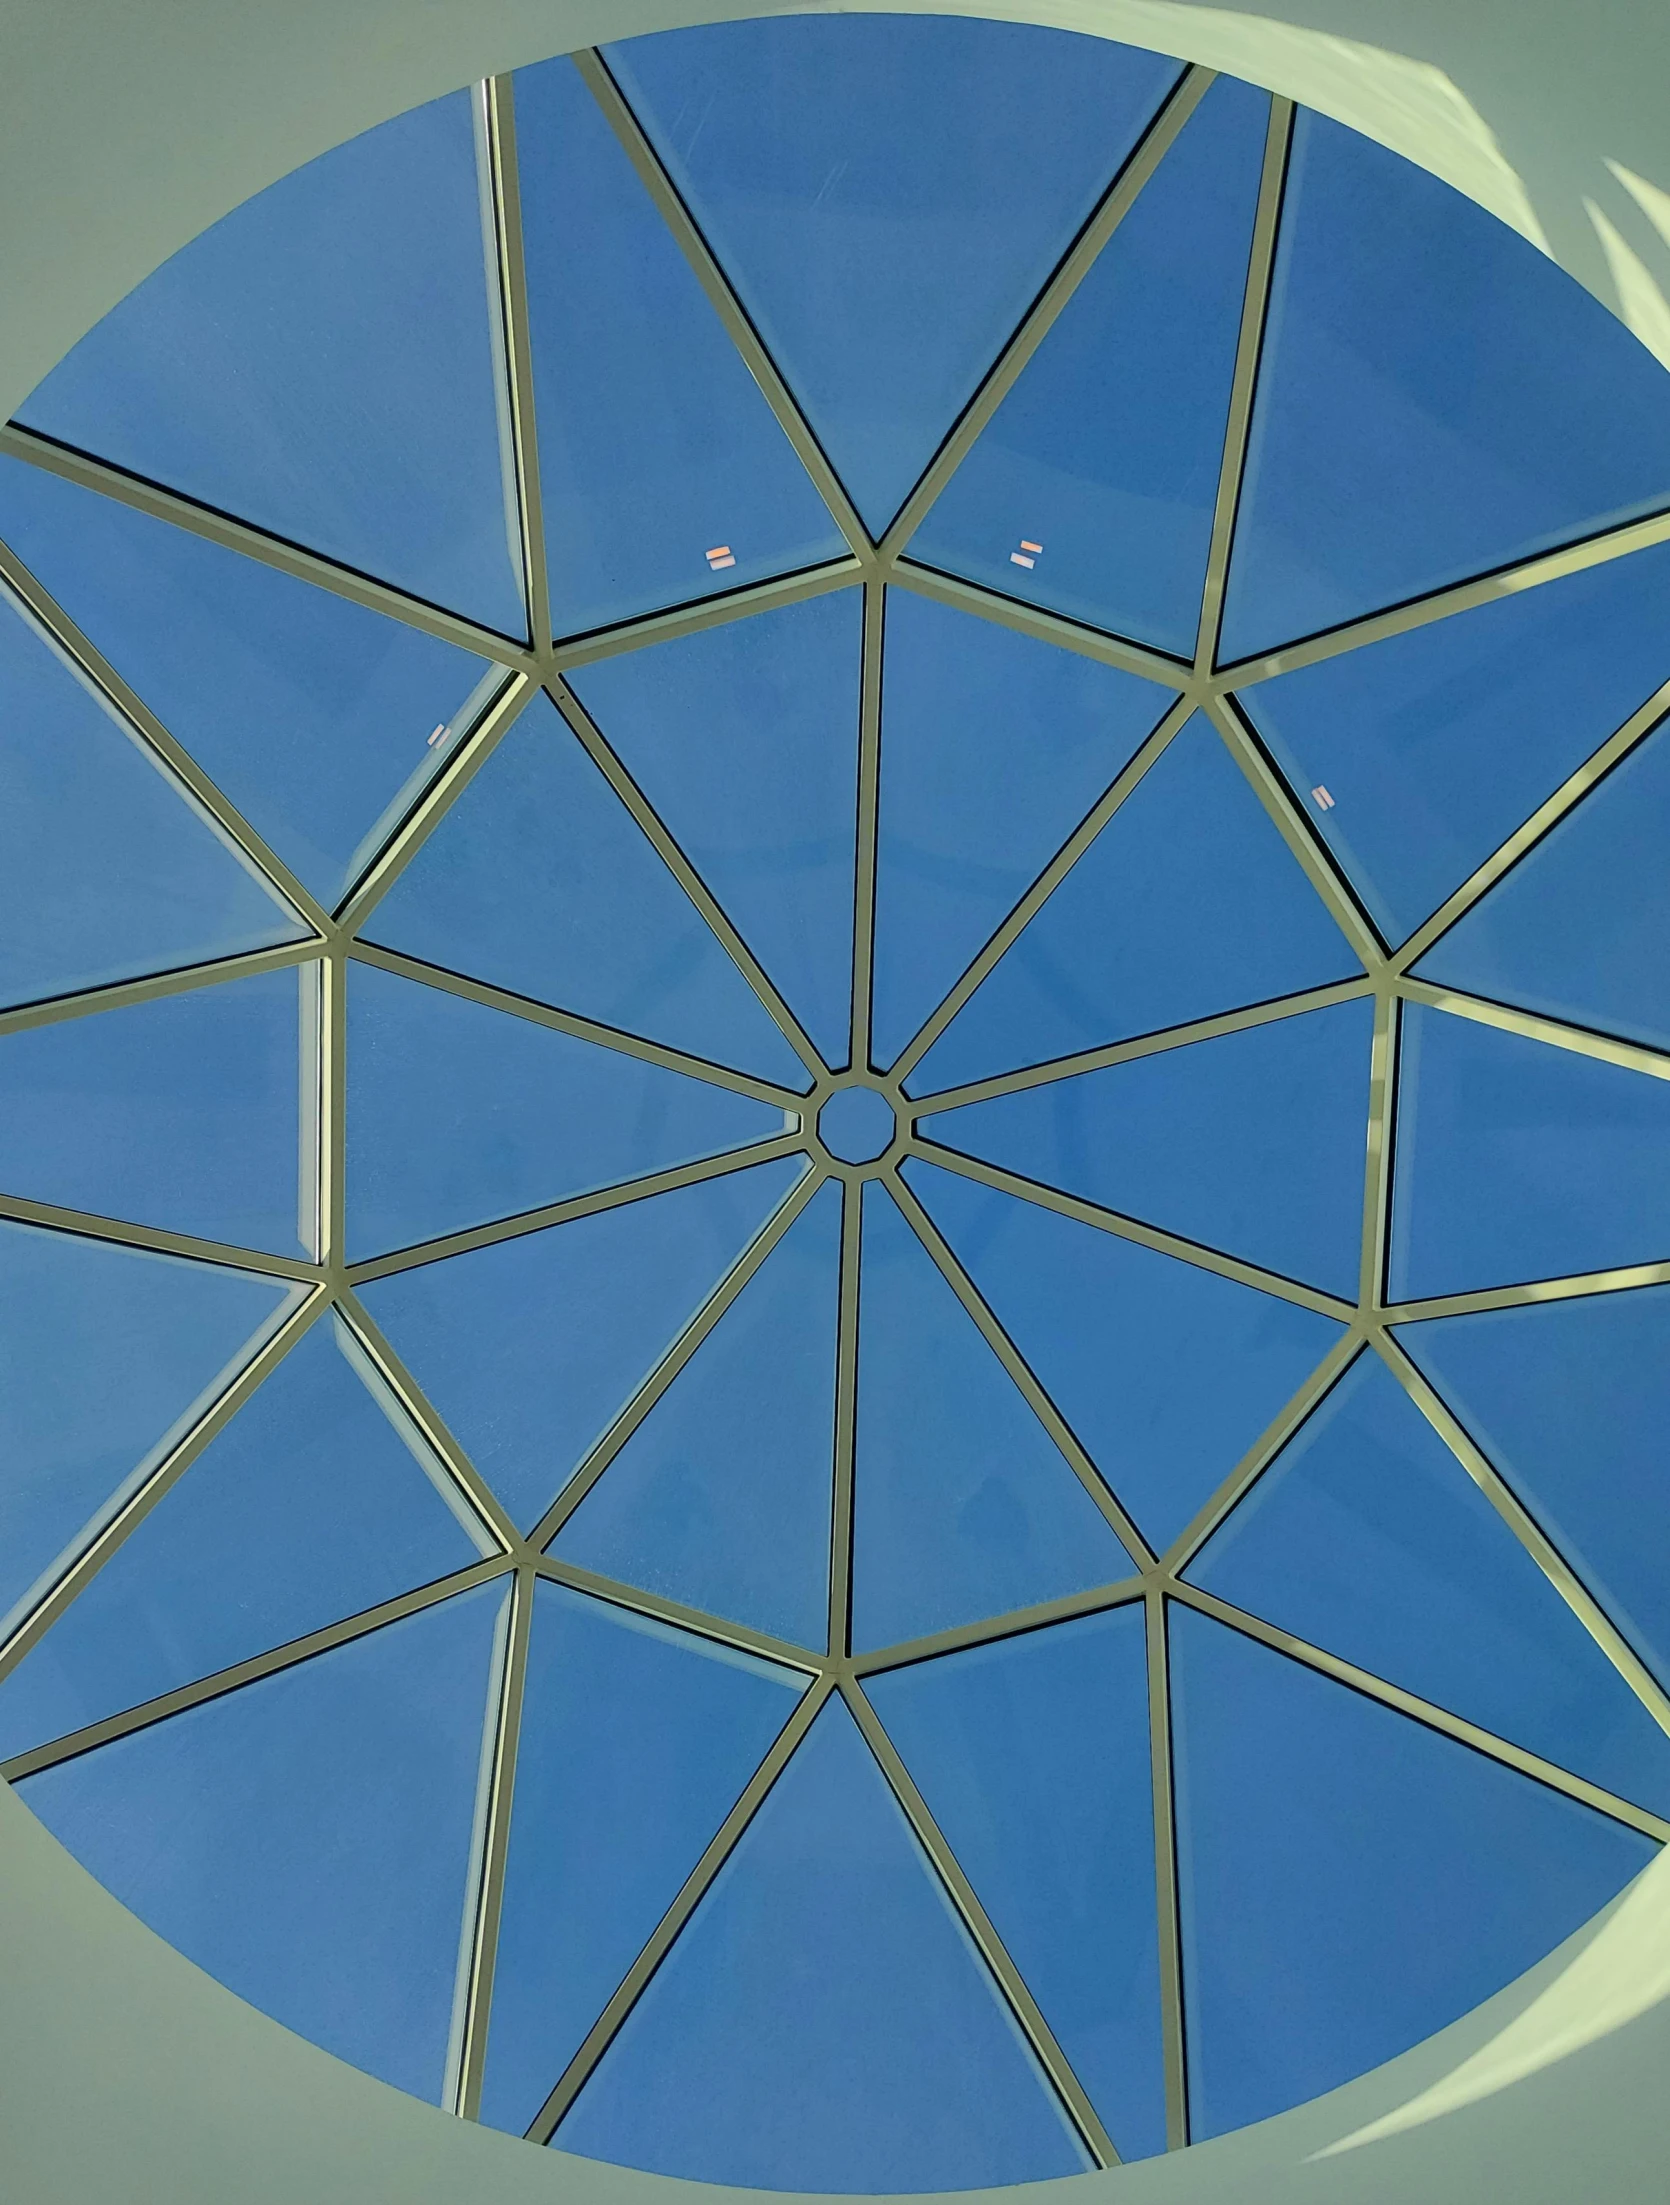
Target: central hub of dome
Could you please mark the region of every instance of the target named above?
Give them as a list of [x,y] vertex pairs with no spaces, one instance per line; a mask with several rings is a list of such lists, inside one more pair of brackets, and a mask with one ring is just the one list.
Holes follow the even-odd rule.
[[824,1104],[817,1117],[817,1134],[826,1150],[841,1161],[856,1165],[871,1162],[883,1155],[896,1136],[897,1122],[893,1107],[878,1089],[862,1083],[840,1089]]

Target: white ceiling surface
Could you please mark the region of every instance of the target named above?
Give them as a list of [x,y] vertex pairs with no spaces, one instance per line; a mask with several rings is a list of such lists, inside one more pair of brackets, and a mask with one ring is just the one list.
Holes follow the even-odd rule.
[[[686,0],[223,0],[7,0],[0,18],[0,408],[9,411],[80,334],[176,247],[271,180],[361,129],[471,79],[600,39],[766,9]],[[565,2197],[593,2205],[657,2205],[719,2194],[538,2151],[419,2104],[347,2068],[246,2007],[151,1935],[95,1884],[0,1786],[0,2144],[10,2205],[443,2205],[519,2205]],[[1235,13],[1164,0],[969,0],[936,12],[990,13],[1102,32],[1222,67],[1322,108],[1426,164],[1546,246],[1670,360],[1670,6],[1648,0],[1290,0],[1281,10]],[[1182,2156],[1074,2180],[1112,2192],[1112,2205],[1471,2205],[1554,2205],[1582,2192],[1614,2205],[1662,2205],[1670,2050],[1670,1856],[1664,1857],[1604,1919],[1487,2007],[1400,2060],[1322,2101]]]

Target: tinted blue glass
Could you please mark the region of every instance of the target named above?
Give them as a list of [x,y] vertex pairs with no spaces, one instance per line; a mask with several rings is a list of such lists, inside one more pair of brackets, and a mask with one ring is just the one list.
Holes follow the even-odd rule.
[[860,1649],[892,1643],[1131,1575],[1132,1560],[991,1350],[886,1190],[871,1181],[864,1190],[853,1548],[853,1638]]
[[1405,1007],[1398,1098],[1390,1289],[1397,1300],[1656,1261],[1670,1249],[1670,1185],[1664,1173],[1665,1142],[1670,1130],[1670,1082],[1413,1004]]
[[478,1560],[488,1544],[462,1527],[463,1501],[443,1498],[446,1480],[350,1335],[338,1320],[317,1323],[122,1546],[25,1660],[0,1685],[0,1756],[9,1755],[243,1660]]
[[1161,2151],[1166,2144],[1143,1611],[1140,1605],[869,1679],[865,1686],[957,1857],[1125,2160]]
[[861,619],[861,593],[845,590],[580,669],[568,678],[576,692],[831,1066],[845,1065],[849,1052]]
[[0,1184],[7,1192],[226,1242],[292,1254],[311,1251],[308,1188],[299,1185],[303,1138],[298,1063],[312,1016],[311,973],[304,967],[299,984],[294,970],[262,974],[8,1035],[0,1040]]
[[1670,1684],[1670,1483],[1664,1476],[1664,1434],[1670,1427],[1670,1288],[1553,1303],[1403,1327],[1398,1335],[1552,1539],[1666,1684]]
[[432,1404],[520,1525],[531,1527],[797,1176],[801,1160],[787,1158],[370,1282],[358,1294]]
[[1191,1579],[1284,1628],[1623,1795],[1663,1811],[1670,1802],[1670,1742],[1379,1357],[1365,1353],[1188,1569]]
[[1359,963],[1226,747],[1203,716],[1197,714],[1172,741],[911,1076],[911,1090],[922,1093],[1356,975]]
[[568,58],[517,73],[516,96],[522,211],[553,623],[560,634],[589,629],[669,603],[700,597],[842,554],[844,541],[603,115]]
[[349,994],[348,1214],[350,1239],[358,1254],[412,1243],[777,1134],[784,1114],[745,1097],[366,966],[354,966]]
[[802,1087],[808,1076],[757,995],[548,699],[541,696],[530,706],[375,910],[365,932],[390,946],[563,1008]]
[[1157,1550],[1174,1540],[1340,1336],[1341,1326],[1324,1317],[913,1159],[904,1172],[987,1301],[1127,1510]]
[[565,1560],[809,1646],[826,1646],[842,1190],[826,1182],[603,1475],[553,1544]]
[[1266,94],[1226,78],[1215,84],[916,533],[912,556],[1192,659],[1218,484],[1269,106]]
[[1175,62],[1102,42],[1005,24],[891,15],[832,21],[799,18],[729,24],[607,48],[609,60],[874,534],[879,535],[1177,76]]
[[787,1720],[805,1679],[550,1585],[537,1587],[481,2118],[518,2134],[527,2127]]
[[844,1707],[834,1703],[819,1717],[556,2135],[563,2149],[696,2179],[757,2187],[869,2192],[997,2184],[1077,2172],[1086,2164]]
[[877,1160],[892,1143],[897,1133],[897,1118],[893,1107],[877,1089],[862,1086],[840,1089],[822,1108],[817,1117],[817,1135],[831,1154],[851,1164]]
[[23,620],[0,605],[0,1001],[13,1004],[301,938],[307,930],[129,732]]
[[1612,316],[1534,247],[1427,172],[1321,115],[1299,113],[1226,610],[1223,657],[1231,660],[1510,561],[1670,501],[1670,404],[1657,363]]
[[1354,1300],[1357,1283],[1372,1016],[1367,1002],[1353,1001],[925,1118],[921,1130],[936,1141]]
[[1133,676],[895,588],[888,594],[884,670],[873,993],[873,1052],[878,1065],[891,1064],[1000,922],[1117,774],[1172,701],[1170,693]]
[[1315,2096],[1406,2049],[1504,1986],[1586,1921],[1654,1855],[1652,1841],[1195,1613],[1172,1609],[1173,1706],[1179,1792],[1179,1855],[1194,2135],[1213,2136]]
[[344,2059],[431,2101],[441,2093],[500,1595],[488,1586],[40,1774],[18,1787],[27,1804],[88,1869],[149,1926],[241,1996]]
[[1670,546],[1662,546],[1482,606],[1253,686],[1240,698],[1310,816],[1387,939],[1400,943],[1670,675],[1664,632],[1670,613]]
[[8,1223],[0,1224],[0,1567],[0,1636],[13,1620],[8,1612],[71,1545],[78,1545],[187,1428],[286,1305],[290,1291],[276,1281]]
[[314,894],[331,905],[452,748],[454,731],[469,724],[466,700],[491,671],[475,656],[20,462],[0,460],[0,533],[139,695]]
[[1663,951],[1670,934],[1670,872],[1663,859],[1670,837],[1670,743],[1662,731],[1628,757],[1594,792],[1451,931],[1416,969],[1423,977],[1670,1048],[1670,968]]
[[19,417],[28,425],[515,635],[525,634],[514,524],[501,474],[498,391],[470,98],[462,91],[404,115],[317,159],[234,212],[184,249],[108,315],[31,395]]

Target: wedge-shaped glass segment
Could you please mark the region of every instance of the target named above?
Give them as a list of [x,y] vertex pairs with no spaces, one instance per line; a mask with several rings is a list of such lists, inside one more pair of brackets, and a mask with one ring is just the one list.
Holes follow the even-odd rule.
[[607,48],[609,61],[874,535],[878,538],[1178,76],[1174,61],[1104,42],[1004,24],[893,15],[836,22],[799,18],[729,24]]
[[781,1134],[784,1113],[732,1092],[364,965],[354,965],[348,995],[348,1215],[350,1244],[362,1255],[414,1243]]
[[0,535],[301,881],[326,905],[335,904],[472,722],[477,689],[500,677],[469,653],[19,461],[0,459]]
[[1180,1882],[1193,2132],[1199,2138],[1220,2134],[1321,2094],[1408,2048],[1499,1990],[1583,1924],[1655,1854],[1652,1840],[1193,1612],[1172,1608],[1171,1631]]
[[1670,1049],[1670,963],[1663,950],[1670,933],[1670,872],[1664,861],[1670,835],[1670,733],[1662,730],[1632,754],[1418,964],[1419,976]]
[[1670,1688],[1670,1482],[1664,1477],[1664,1434],[1670,1427],[1670,1287],[1570,1300],[1400,1327],[1399,1338],[1562,1553],[1665,1684]]
[[102,704],[34,630],[0,599],[0,1003],[17,1004],[300,939],[307,928],[109,707]]
[[1154,684],[895,588],[888,593],[884,665],[872,1051],[878,1065],[891,1065],[993,932],[1161,718],[1172,697]]
[[1245,689],[1239,700],[1384,936],[1401,943],[1657,689],[1667,672],[1661,640],[1670,612],[1670,546],[1661,546],[1428,624]]
[[245,1406],[107,1562],[40,1643],[0,1685],[0,1757],[19,1752],[281,1645],[478,1560],[491,1546],[479,1529],[466,1531],[466,1508],[340,1318],[316,1323]]
[[477,1781],[503,1595],[490,1585],[28,1779],[18,1790],[37,1817],[143,1922],[242,1997],[350,2063],[432,2102],[441,2096],[475,1818]]
[[546,1583],[536,1591],[481,2118],[517,2134],[526,2129],[746,1786],[795,1705],[807,1679]]
[[9,1193],[218,1241],[289,1254],[313,1253],[313,1130],[302,1089],[317,1031],[312,967],[233,980],[0,1037],[0,1186]]
[[1239,511],[1221,657],[1229,661],[1438,588],[1670,503],[1670,410],[1658,365],[1625,328],[1536,248],[1429,173],[1341,125],[1303,110],[1298,115],[1243,497]]
[[429,1400],[519,1525],[530,1530],[805,1167],[793,1158],[716,1178],[371,1282],[359,1295]]
[[832,1068],[845,1065],[849,1052],[862,596],[853,589],[577,669],[569,682]]
[[4,1638],[33,1590],[39,1592],[160,1461],[255,1350],[289,1302],[291,1291],[277,1281],[9,1223],[0,1225],[0,1480],[0,1639]]
[[904,1175],[1122,1504],[1158,1551],[1174,1541],[1341,1335],[1331,1319],[911,1158]]
[[991,2185],[1079,2172],[1087,2163],[845,1708],[833,1703],[820,1715],[553,2139],[561,2149],[687,2178],[745,2186],[865,2193]]
[[827,1182],[789,1229],[554,1541],[554,1552],[565,1560],[809,1647],[826,1646],[842,1190]]
[[1670,1254],[1670,1185],[1663,1167],[1670,1127],[1670,1081],[1424,1007],[1406,1005],[1401,1048],[1390,1279],[1393,1299],[1402,1300],[1656,1261]]
[[526,711],[378,906],[364,932],[389,946],[561,1008],[798,1086],[809,1084],[805,1070],[749,983],[549,700],[540,695]]
[[1160,2027],[1153,1821],[1143,1609],[1138,1605],[866,1680],[866,1688],[948,1842],[1125,2161],[1166,2149],[1166,2124]]
[[1169,744],[911,1076],[911,1091],[923,1093],[1355,976],[1362,968],[1210,722],[1196,714]]
[[871,1181],[864,1190],[853,1548],[853,1636],[856,1647],[875,1648],[1131,1576],[1133,1560],[994,1355],[955,1292],[884,1188]]
[[1379,1357],[1365,1353],[1186,1572],[1210,1591],[1622,1796],[1664,1812],[1670,1805],[1670,1741]]
[[625,153],[571,61],[563,57],[517,73],[516,88],[522,214],[552,616],[558,634],[583,631],[842,555],[845,542]]
[[923,1133],[952,1148],[1352,1300],[1357,1288],[1372,1019],[1368,1003],[1355,1000],[923,1118]]
[[1269,107],[1268,95],[1226,78],[1214,85],[911,540],[911,556],[1188,659],[1193,656],[1217,491]]
[[515,636],[526,634],[514,518],[501,468],[500,393],[470,95],[460,91],[400,117],[322,156],[245,204],[182,250],[110,313],[38,387],[19,413],[24,424]]

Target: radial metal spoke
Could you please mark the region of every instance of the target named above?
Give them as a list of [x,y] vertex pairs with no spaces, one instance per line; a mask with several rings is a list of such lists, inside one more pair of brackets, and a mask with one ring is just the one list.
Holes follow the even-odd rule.
[[995,624],[1175,690],[1195,689],[1192,673],[1182,663],[1149,648],[1076,621],[1067,616],[1005,596],[978,583],[950,575],[901,557],[889,563],[887,582],[947,607],[973,614]]
[[318,1263],[228,1244],[15,1195],[0,1193],[0,1218],[159,1253],[190,1258],[305,1285],[318,1284],[321,1275]]
[[849,556],[750,585],[728,593],[694,600],[561,641],[554,648],[551,661],[558,672],[575,670],[631,652],[724,626],[757,613],[778,610],[860,584],[866,570],[863,563]]
[[650,1590],[571,1563],[557,1556],[541,1553],[533,1558],[533,1567],[541,1578],[643,1617],[662,1622],[715,1644],[744,1652],[809,1677],[823,1676],[832,1667],[819,1653],[728,1618],[669,1599]]
[[914,1639],[854,1654],[846,1666],[847,1672],[860,1678],[1002,1640],[1132,1603],[1145,1597],[1146,1578],[1133,1576]]
[[521,538],[521,559],[532,647],[540,655],[549,645],[552,625],[539,467],[512,79],[509,75],[488,79],[478,87],[486,152],[508,412],[510,451]]
[[1167,1621],[1164,1596],[1159,1587],[1151,1584],[1144,1599],[1150,1748],[1150,1779],[1154,1833],[1161,2032],[1168,2150],[1182,2149],[1190,2141],[1181,1926],[1177,1856],[1177,1820]]
[[322,945],[317,939],[238,954],[36,1001],[0,1012],[0,1037],[193,991],[197,988],[308,964],[318,958]]
[[1397,994],[1406,999],[1495,1029],[1661,1080],[1670,1079],[1670,1053],[1436,984],[1404,976],[1397,982]]
[[879,811],[881,721],[885,632],[885,590],[878,581],[865,586],[858,766],[850,1050],[852,1066],[862,1071],[871,1068]]
[[1376,990],[1374,1028],[1371,1049],[1368,1116],[1358,1301],[1366,1321],[1377,1315],[1383,1303],[1389,1250],[1399,1061],[1399,999],[1390,988]]
[[851,1650],[853,1582],[854,1505],[860,1320],[861,1316],[862,1181],[847,1178],[842,1184],[842,1224],[836,1364],[829,1589],[826,1644],[831,1657],[845,1661]]
[[1670,1283],[1670,1260],[1469,1291],[1402,1302],[1388,1306],[1383,1315],[1387,1326],[1399,1326],[1438,1318],[1525,1307],[1600,1294],[1632,1291]]

